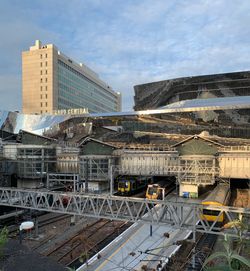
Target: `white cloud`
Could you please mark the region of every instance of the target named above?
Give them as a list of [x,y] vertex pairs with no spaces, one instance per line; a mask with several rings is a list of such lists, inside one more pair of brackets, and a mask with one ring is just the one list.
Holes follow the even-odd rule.
[[[21,51],[27,49],[38,37],[44,42],[53,42],[58,45],[61,51],[80,62],[84,62],[100,74],[100,77],[106,81],[115,89],[122,92],[124,109],[132,109],[134,91],[133,86],[137,84],[185,76],[191,76],[202,74],[246,70],[250,68],[249,64],[250,22],[250,1],[228,0],[178,1],[152,0],[138,1],[140,0],[116,1],[88,0],[84,1],[78,0],[42,1],[36,2],[25,0],[14,6],[3,0],[0,4],[5,7],[5,14],[0,20],[0,35],[5,42],[0,44],[0,49],[6,53],[1,56],[0,72],[4,72],[12,76],[20,76]],[[19,92],[21,87],[9,81],[12,88],[17,87]],[[0,107],[6,104],[1,98]],[[18,65],[19,69],[12,69]],[[2,75],[0,80],[4,79]]]

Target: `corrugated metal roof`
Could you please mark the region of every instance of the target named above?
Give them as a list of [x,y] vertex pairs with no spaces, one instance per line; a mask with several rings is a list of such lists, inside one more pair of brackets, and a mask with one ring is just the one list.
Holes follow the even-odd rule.
[[228,184],[220,183],[222,184],[218,184],[213,191],[211,191],[209,195],[202,201],[202,205],[203,204],[207,202],[213,202],[218,203],[223,205],[225,204],[225,200],[227,199],[230,188]]

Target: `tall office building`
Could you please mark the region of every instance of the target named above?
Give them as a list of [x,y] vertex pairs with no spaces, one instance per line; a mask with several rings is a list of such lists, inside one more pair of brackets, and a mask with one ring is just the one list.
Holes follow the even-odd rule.
[[29,51],[22,52],[22,94],[23,104],[22,109],[23,113],[34,114],[51,114],[55,112],[72,112],[69,110],[77,108],[86,109],[90,112],[106,112],[121,111],[121,94],[112,90],[112,88],[102,81],[101,81],[96,73],[82,63],[77,63],[59,51],[54,44],[42,45],[38,39],[33,47],[32,45]]

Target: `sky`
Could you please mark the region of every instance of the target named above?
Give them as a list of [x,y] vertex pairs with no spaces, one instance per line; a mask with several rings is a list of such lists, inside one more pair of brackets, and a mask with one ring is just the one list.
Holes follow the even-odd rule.
[[78,62],[82,62],[99,74],[100,78],[109,84],[113,89],[122,93],[123,111],[132,110],[134,103],[134,85],[179,77],[228,72],[250,70],[250,0],[103,0],[0,0],[0,109],[11,110],[22,110],[21,52],[29,49],[38,38],[44,44],[53,43],[62,52]]

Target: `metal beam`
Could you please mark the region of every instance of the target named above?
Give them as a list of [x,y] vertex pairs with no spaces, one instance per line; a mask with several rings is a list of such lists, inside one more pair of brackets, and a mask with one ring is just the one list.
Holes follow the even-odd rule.
[[[202,218],[203,209],[216,210],[225,214],[229,221],[236,219],[241,215],[250,217],[250,209],[245,208],[223,207],[204,207],[199,204],[194,204],[183,202],[175,202],[159,200],[151,200],[135,198],[130,198],[105,195],[100,195],[73,193],[62,193],[49,191],[33,190],[24,190],[2,187],[0,190],[0,205],[24,208],[52,212],[86,216],[87,217],[103,218],[135,222],[139,220],[146,223],[153,224],[169,224],[176,228],[183,228],[203,232],[221,234],[220,229],[215,224],[211,225],[206,221],[200,223],[196,223]],[[65,199],[69,200],[65,205]]]

